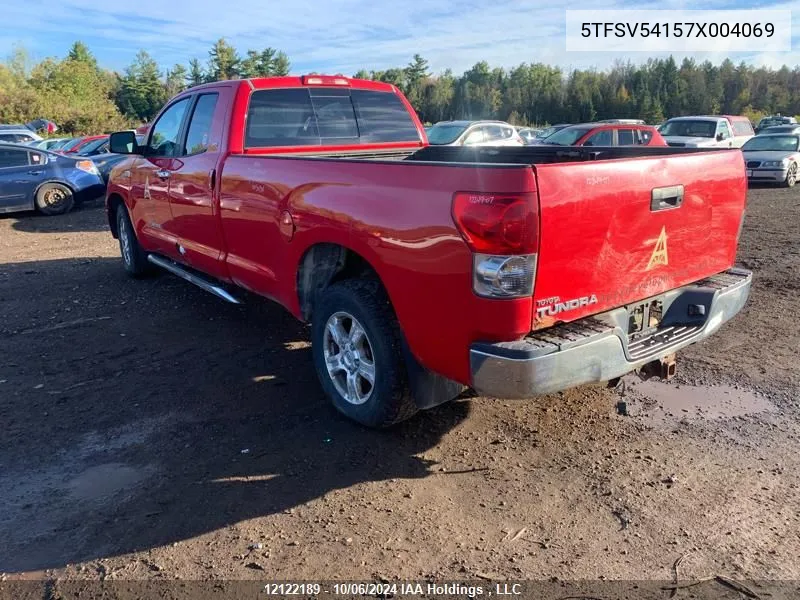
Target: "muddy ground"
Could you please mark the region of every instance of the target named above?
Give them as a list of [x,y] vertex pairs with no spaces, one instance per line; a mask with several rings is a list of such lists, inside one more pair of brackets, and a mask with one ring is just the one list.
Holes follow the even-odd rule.
[[[0,541],[0,578],[15,579],[395,579],[671,579],[677,558],[681,580],[719,575],[739,579],[800,579],[800,425],[797,297],[800,286],[800,190],[751,189],[738,264],[755,271],[753,294],[746,310],[710,340],[679,353],[677,385],[628,380],[624,390],[592,386],[521,403],[470,397],[422,414],[388,432],[367,431],[343,419],[326,402],[314,377],[307,329],[275,305],[250,298],[244,307],[229,306],[168,274],[136,282],[125,275],[99,203],[65,216],[46,218],[31,214],[0,217]],[[614,411],[624,392],[630,416]]]

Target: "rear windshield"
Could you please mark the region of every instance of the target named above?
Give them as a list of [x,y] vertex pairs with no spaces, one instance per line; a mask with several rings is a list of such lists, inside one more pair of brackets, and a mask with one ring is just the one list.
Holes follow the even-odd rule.
[[560,130],[545,138],[543,143],[550,145],[560,145],[569,146],[574,144],[586,134],[592,130],[592,128],[570,127]]
[[742,151],[767,151],[790,152],[797,152],[800,140],[799,136],[785,136],[765,135],[763,136],[757,136],[747,141],[742,147]]
[[254,91],[251,96],[246,129],[246,148],[261,147],[350,144],[393,142],[419,142],[419,135],[414,122],[399,97],[395,93],[335,88],[295,88]]
[[686,120],[668,121],[660,127],[659,132],[666,137],[670,136],[685,137],[704,137],[713,138],[716,132],[717,122],[708,120],[694,120],[688,119]]
[[468,123],[438,123],[427,130],[428,143],[436,145],[449,144],[455,141],[468,127]]

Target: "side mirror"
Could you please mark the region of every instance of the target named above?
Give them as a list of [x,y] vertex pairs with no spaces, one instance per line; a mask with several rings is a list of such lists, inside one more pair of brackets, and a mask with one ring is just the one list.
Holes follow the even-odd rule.
[[143,153],[136,140],[135,133],[131,131],[113,132],[109,137],[109,144],[110,152],[120,154],[140,154]]
[[724,137],[723,133],[718,133],[716,136],[716,140],[718,141],[722,141],[724,138]]

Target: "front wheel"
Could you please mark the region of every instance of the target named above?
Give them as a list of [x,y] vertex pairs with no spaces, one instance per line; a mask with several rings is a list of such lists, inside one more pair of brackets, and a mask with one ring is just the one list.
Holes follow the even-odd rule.
[[68,212],[73,208],[75,200],[74,195],[71,189],[64,185],[59,183],[48,183],[43,185],[37,190],[35,199],[36,207],[41,213],[50,216],[63,214]]
[[791,188],[796,184],[798,176],[798,166],[796,162],[792,162],[789,166],[786,179],[784,183],[785,186]]
[[147,259],[147,255],[141,247],[135,234],[134,229],[124,205],[119,205],[116,210],[117,230],[121,255],[125,269],[132,277],[142,277],[151,271],[150,263]]
[[324,290],[314,310],[312,326],[312,346],[315,369],[325,392],[339,411],[351,419],[369,427],[385,428],[410,417],[418,411],[410,392],[406,367],[401,351],[399,326],[386,294],[379,282],[372,280],[354,279],[336,283]]

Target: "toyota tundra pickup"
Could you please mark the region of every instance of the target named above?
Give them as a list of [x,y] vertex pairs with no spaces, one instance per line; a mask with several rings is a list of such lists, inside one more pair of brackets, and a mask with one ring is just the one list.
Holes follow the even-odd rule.
[[565,147],[475,148],[429,146],[422,125],[405,97],[393,85],[340,77],[313,75],[218,82],[191,88],[171,100],[158,115],[141,146],[130,131],[111,135],[112,151],[130,155],[112,170],[105,200],[111,232],[119,241],[124,268],[135,278],[158,266],[230,302],[241,302],[241,289],[274,300],[310,326],[314,366],[324,391],[339,411],[362,424],[382,428],[456,396],[466,387],[495,398],[528,398],[583,384],[612,380],[640,368],[671,375],[676,351],[711,335],[742,308],[750,291],[751,273],[733,266],[747,198],[742,152],[662,147]]

